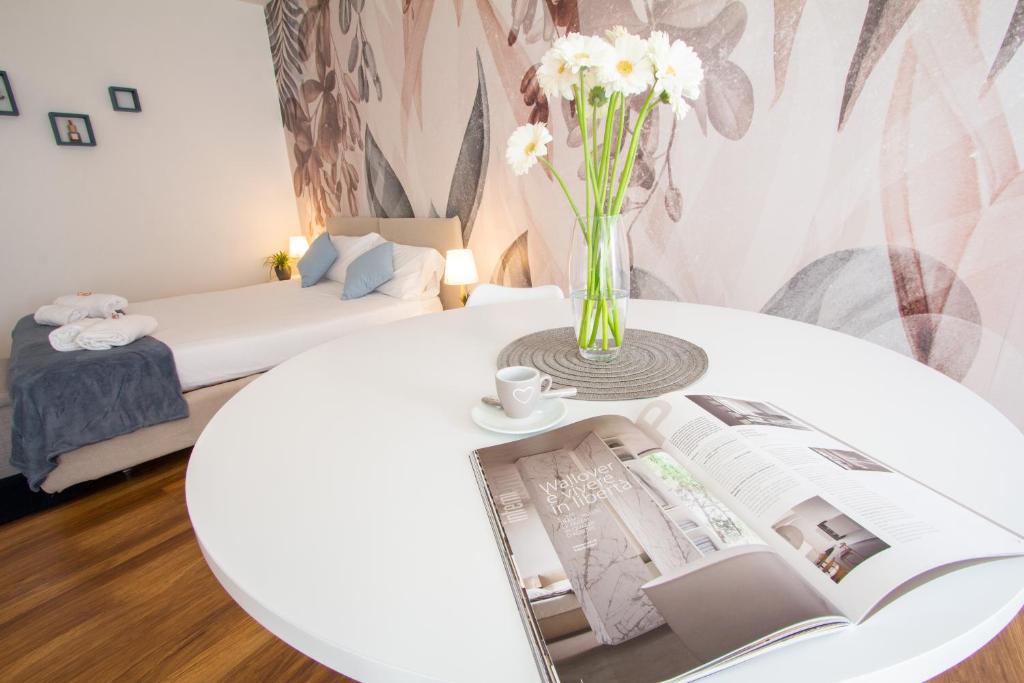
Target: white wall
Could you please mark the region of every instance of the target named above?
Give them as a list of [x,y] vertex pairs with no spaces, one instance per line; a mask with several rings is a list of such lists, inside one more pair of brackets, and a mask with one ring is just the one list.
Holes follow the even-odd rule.
[[[263,7],[232,0],[0,0],[0,69],[8,72],[22,116],[0,118],[0,230],[3,258],[0,267],[0,356],[9,352],[9,331],[17,318],[58,295],[83,290],[114,292],[135,300],[257,283],[268,278],[261,259],[273,251],[287,247],[287,235],[300,233],[281,127]],[[93,148],[57,147],[47,117],[49,110],[90,114],[98,145]],[[112,84],[138,88],[142,104],[142,114],[113,112],[106,89]]]

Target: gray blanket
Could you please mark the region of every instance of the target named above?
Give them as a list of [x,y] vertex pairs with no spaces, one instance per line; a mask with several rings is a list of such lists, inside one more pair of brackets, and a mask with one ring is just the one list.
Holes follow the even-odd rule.
[[17,322],[12,334],[12,348],[8,376],[9,393],[12,404],[12,445],[11,464],[25,475],[32,490],[36,490],[54,467],[60,454],[145,427],[187,417],[188,408],[182,394],[172,352],[165,344],[151,337],[145,337],[125,346],[103,351],[56,352],[49,344],[48,334],[55,328],[36,324],[30,315]]

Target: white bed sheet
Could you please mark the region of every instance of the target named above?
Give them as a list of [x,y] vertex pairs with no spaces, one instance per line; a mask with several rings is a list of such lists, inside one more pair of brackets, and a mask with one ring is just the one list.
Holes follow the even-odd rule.
[[168,345],[173,352],[182,389],[186,391],[265,371],[306,350],[359,329],[442,310],[441,301],[437,297],[420,301],[405,301],[379,293],[352,300],[341,300],[342,284],[327,280],[305,289],[295,280],[272,282],[236,289],[165,298],[129,304],[127,312],[154,316],[158,322],[158,330],[152,335]]

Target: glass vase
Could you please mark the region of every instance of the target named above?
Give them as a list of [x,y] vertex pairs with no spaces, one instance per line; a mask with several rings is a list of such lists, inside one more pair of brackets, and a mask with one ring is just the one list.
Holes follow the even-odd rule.
[[610,362],[617,357],[624,342],[630,290],[630,271],[629,252],[623,222],[616,216],[595,216],[583,227],[577,222],[573,230],[569,269],[574,331],[580,355],[587,360],[597,362]]

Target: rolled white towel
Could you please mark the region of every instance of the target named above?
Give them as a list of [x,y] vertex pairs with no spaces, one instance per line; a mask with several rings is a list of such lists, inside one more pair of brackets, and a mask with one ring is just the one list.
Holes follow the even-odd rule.
[[150,316],[135,314],[137,315],[123,315],[117,318],[101,320],[95,325],[90,326],[77,337],[76,342],[80,348],[91,350],[107,350],[116,346],[124,346],[152,333],[157,327],[157,320]]
[[70,323],[57,328],[50,332],[48,336],[50,344],[55,350],[63,352],[79,350],[82,348],[77,345],[77,337],[85,330],[101,322],[103,319],[95,318],[86,318]]
[[81,320],[87,317],[88,311],[83,308],[53,304],[41,306],[35,313],[34,318],[35,322],[41,325],[60,326]]
[[111,294],[91,293],[84,293],[75,295],[69,295],[58,297],[53,304],[85,309],[88,317],[103,318],[111,318],[116,311],[123,310],[127,305],[127,300],[123,297]]

